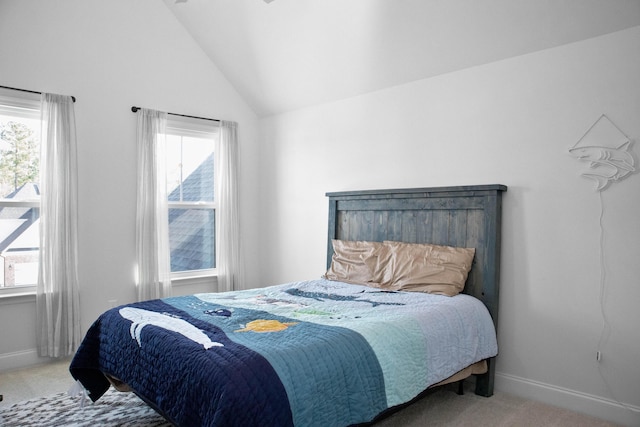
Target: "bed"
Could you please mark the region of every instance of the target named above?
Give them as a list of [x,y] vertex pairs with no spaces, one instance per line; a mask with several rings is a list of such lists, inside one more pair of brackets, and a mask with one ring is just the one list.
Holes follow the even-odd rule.
[[[70,374],[84,386],[94,402],[112,386],[134,392],[176,426],[342,426],[368,423],[396,408],[409,403],[428,388],[476,374],[476,395],[493,395],[499,284],[501,197],[507,187],[500,185],[357,191],[329,193],[327,272],[322,278],[230,293],[199,294],[130,304],[105,311],[90,328],[70,365]],[[455,294],[413,292],[389,275],[389,265],[400,266],[406,250],[422,250],[426,247],[436,255],[445,250],[463,254],[469,263]],[[358,255],[359,265],[346,276],[339,266],[344,247],[366,247],[368,256]],[[377,272],[363,283],[355,271]]]

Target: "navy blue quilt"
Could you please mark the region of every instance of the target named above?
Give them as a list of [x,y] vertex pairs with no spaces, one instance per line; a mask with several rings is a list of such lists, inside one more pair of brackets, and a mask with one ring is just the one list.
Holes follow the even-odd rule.
[[[467,366],[497,353],[492,322],[482,303],[468,296],[449,297],[391,292],[321,280],[251,290],[217,294],[203,294],[137,303],[112,309],[104,313],[89,329],[70,366],[71,373],[89,392],[92,400],[97,400],[111,386],[104,373],[121,380],[170,421],[179,426],[341,426],[371,421],[387,408],[409,401],[426,388]],[[439,328],[449,330],[444,338],[433,332]],[[430,306],[434,315],[426,315]]]

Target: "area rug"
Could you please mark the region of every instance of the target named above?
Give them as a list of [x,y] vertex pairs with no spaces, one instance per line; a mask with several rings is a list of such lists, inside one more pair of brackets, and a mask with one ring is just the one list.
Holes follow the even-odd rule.
[[116,427],[167,427],[172,425],[168,422],[133,393],[121,393],[112,388],[95,403],[88,402],[81,406],[79,397],[72,397],[65,393],[61,393],[46,397],[37,398],[17,403],[6,409],[0,410],[0,426],[7,427],[51,427],[55,426],[84,427],[95,427],[99,426]]

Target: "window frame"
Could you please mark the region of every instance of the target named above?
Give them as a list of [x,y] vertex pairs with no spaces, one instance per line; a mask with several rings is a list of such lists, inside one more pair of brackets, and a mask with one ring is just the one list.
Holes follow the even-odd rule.
[[[193,137],[210,139],[215,159],[216,139],[219,133],[219,127],[217,123],[195,118],[175,115],[167,116],[165,135],[170,136]],[[191,270],[176,272],[170,272],[170,279],[173,284],[191,284],[202,279],[208,279],[213,277],[217,277],[217,267],[208,269]],[[170,190],[167,186],[167,210],[176,209],[211,209],[214,213],[214,235],[217,236],[217,218],[216,211],[218,207],[214,189],[214,202],[177,202],[168,200]],[[217,266],[217,262],[218,251],[216,238],[214,243],[216,260],[215,265]]]
[[[39,140],[42,141],[41,134],[41,98],[40,94],[0,88],[0,114],[23,118],[33,119],[40,122],[40,126],[36,129]],[[37,283],[30,285],[6,286],[3,284],[0,288],[0,298],[11,297],[19,297],[35,295],[37,288]],[[9,200],[0,198],[0,208],[9,207],[17,207],[36,208],[39,210],[41,206],[40,200]],[[0,274],[4,275],[4,271],[0,271]],[[37,249],[40,250],[40,245]]]

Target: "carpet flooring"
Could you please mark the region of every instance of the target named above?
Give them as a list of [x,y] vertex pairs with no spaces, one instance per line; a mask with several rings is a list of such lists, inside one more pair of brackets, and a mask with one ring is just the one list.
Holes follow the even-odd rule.
[[[65,392],[74,383],[68,372],[68,360],[16,371],[0,372],[0,394],[4,394],[4,401],[0,403],[0,427],[40,427],[65,426],[72,427],[99,426],[162,427],[170,425],[135,395],[111,390],[94,404],[88,404],[81,408],[78,398],[72,398]],[[478,427],[543,427],[615,427],[612,423],[564,409],[540,403],[497,391],[491,398],[484,398],[474,394],[472,384],[465,386],[465,394],[459,397],[451,387],[442,387],[432,392],[405,408],[375,423],[373,427],[413,427],[436,426],[459,427],[471,426]]]

